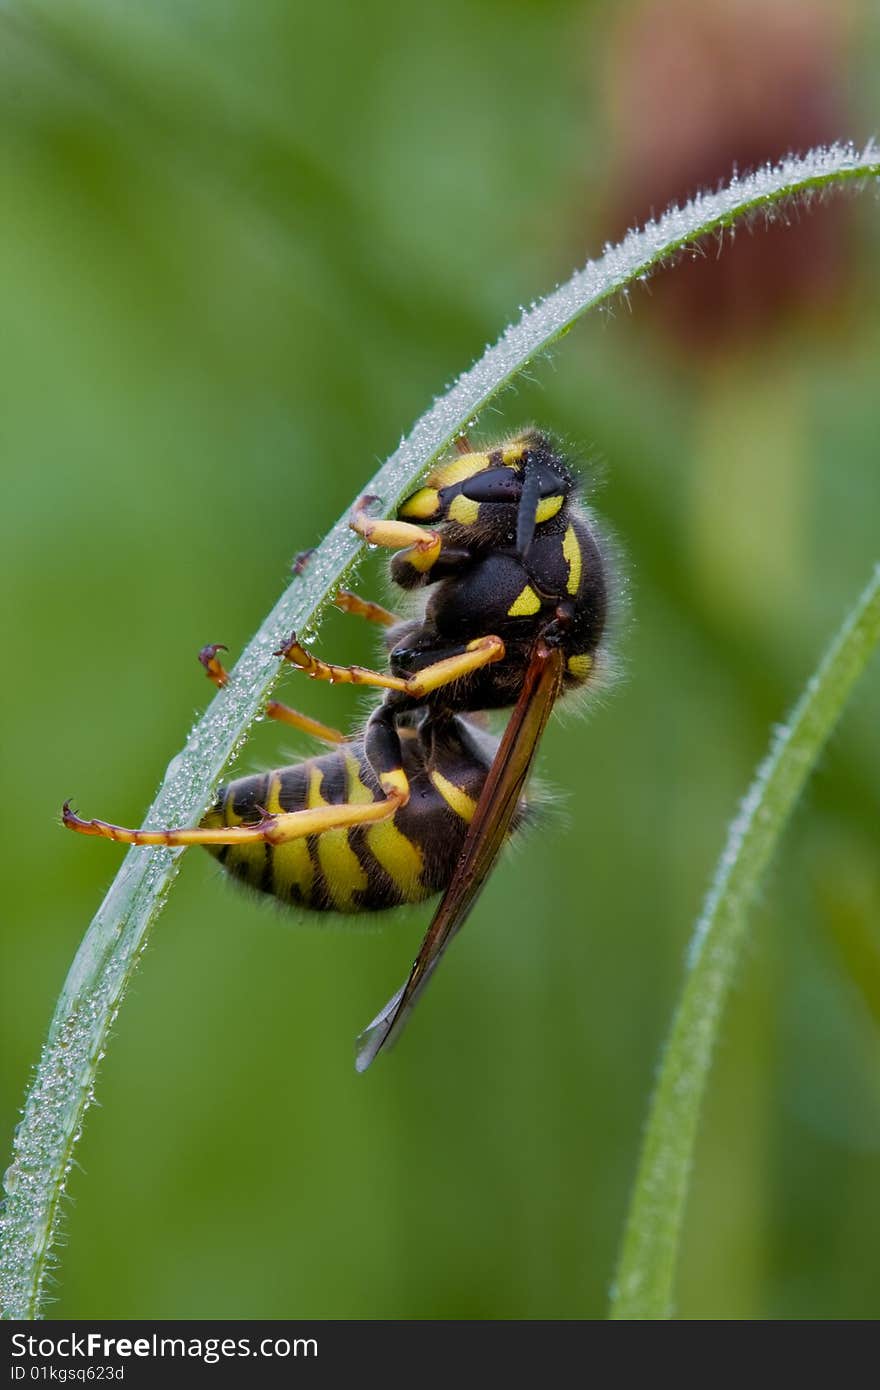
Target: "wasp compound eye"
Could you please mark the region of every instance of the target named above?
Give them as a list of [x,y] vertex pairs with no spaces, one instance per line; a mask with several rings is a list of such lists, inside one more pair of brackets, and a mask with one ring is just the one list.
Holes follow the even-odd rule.
[[466,498],[479,503],[498,504],[518,504],[522,494],[523,482],[522,472],[510,467],[495,467],[486,470],[465,481],[460,490]]

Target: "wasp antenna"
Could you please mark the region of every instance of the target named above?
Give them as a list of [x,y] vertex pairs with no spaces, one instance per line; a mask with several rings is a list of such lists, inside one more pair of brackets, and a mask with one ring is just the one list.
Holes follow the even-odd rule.
[[536,470],[530,466],[528,457],[525,464],[525,474],[517,514],[517,524],[516,545],[518,555],[523,559],[527,554],[533,540],[536,524],[536,512],[540,491],[540,481]]

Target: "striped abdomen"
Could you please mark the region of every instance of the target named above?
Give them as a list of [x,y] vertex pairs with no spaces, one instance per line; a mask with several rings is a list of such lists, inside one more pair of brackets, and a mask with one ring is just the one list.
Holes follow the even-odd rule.
[[[228,872],[255,888],[296,906],[349,913],[380,910],[422,900],[442,890],[450,880],[495,748],[495,740],[457,719],[426,735],[414,730],[401,730],[404,768],[410,781],[411,800],[390,819],[373,825],[327,831],[275,846],[265,842],[210,848]],[[367,803],[381,798],[377,781],[366,760],[362,740],[353,740],[332,751],[291,767],[239,779],[225,786],[202,824],[212,826],[258,822],[264,809],[276,813],[346,803]]]

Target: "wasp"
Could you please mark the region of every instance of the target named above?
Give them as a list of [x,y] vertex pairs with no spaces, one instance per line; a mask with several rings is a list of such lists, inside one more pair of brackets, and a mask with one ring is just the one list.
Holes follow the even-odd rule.
[[[526,785],[538,744],[557,698],[592,681],[603,657],[612,577],[606,540],[580,500],[575,475],[552,437],[532,427],[494,446],[474,450],[466,439],[401,505],[394,521],[371,516],[372,498],[361,498],[350,524],[366,543],[396,551],[390,563],[391,578],[402,590],[417,591],[418,616],[404,619],[345,590],[336,595],[338,607],[387,628],[387,671],[331,664],[314,656],[293,634],[277,654],[314,679],[371,687],[383,692],[361,732],[347,736],[273,700],[266,714],[323,740],[331,750],[295,765],[229,782],[198,827],[140,831],[79,817],[65,804],[63,823],[73,830],[139,846],[203,844],[232,876],[297,908],[348,913],[382,910],[443,894],[406,982],[359,1037],[356,1066],[362,1072],[399,1033],[447,948],[470,912],[506,840],[528,816]],[[221,688],[228,677],[212,645],[199,654],[209,676]],[[488,731],[486,712],[511,710],[500,738]]]

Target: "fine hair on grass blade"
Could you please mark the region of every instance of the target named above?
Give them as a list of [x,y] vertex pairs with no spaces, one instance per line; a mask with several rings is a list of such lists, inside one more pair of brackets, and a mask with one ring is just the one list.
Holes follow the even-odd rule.
[[[110,1029],[176,872],[180,851],[134,849],[128,854],[84,938],[63,987],[25,1103],[5,1181],[6,1201],[0,1224],[0,1307],[7,1318],[33,1318],[43,1310],[48,1265],[57,1231],[61,1199]],[[528,309],[426,412],[364,490],[377,497],[387,515],[428,467],[521,370],[565,333],[582,314],[645,278],[685,247],[750,215],[771,218],[787,201],[815,190],[831,189],[880,175],[880,152],[872,143],[863,150],[837,144],[763,168],[665,213],[585,265],[564,284]],[[266,618],[231,673],[230,680],[192,730],[183,749],[171,759],[157,796],[142,823],[147,826],[194,824],[205,812],[225,765],[239,749],[278,675],[280,660],[273,654],[294,628],[307,639],[356,559],[360,545],[343,518],[338,522]]]
[[851,690],[880,642],[880,570],[878,566],[784,726],[779,729],[732,826],[689,949],[686,980],[665,1048],[649,1112],[609,1312],[614,1319],[662,1319],[672,1314],[674,1281],[701,1106],[726,996],[736,973],[747,928],[747,914],[763,872],[775,850],[789,816],[842,711]]

